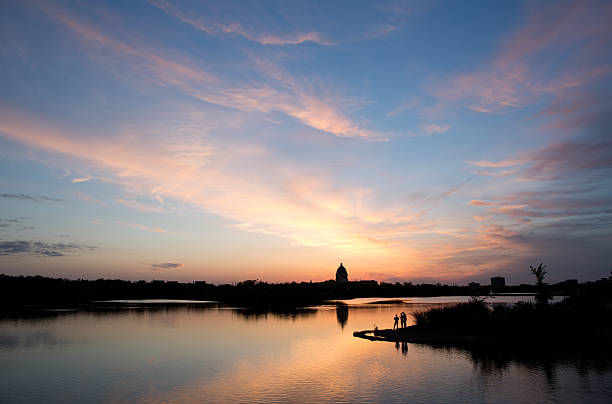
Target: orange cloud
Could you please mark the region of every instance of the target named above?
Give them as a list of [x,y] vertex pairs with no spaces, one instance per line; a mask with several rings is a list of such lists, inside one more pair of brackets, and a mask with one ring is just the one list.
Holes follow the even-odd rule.
[[496,205],[499,203],[492,202],[488,202],[477,200],[472,200],[468,203],[471,205],[476,206],[489,206]]
[[[245,158],[244,154],[233,155],[224,149],[219,156],[212,153],[209,145],[200,145],[206,159],[183,159],[182,148],[175,146],[169,147],[168,141],[158,142],[149,137],[145,140],[135,135],[98,138],[93,137],[81,138],[76,134],[56,129],[50,124],[18,111],[0,109],[0,133],[39,149],[62,153],[70,157],[86,161],[92,169],[109,171],[108,180],[121,184],[134,193],[174,198],[218,213],[236,222],[239,227],[246,230],[274,234],[289,238],[300,245],[318,245],[364,251],[382,251],[386,245],[381,240],[385,230],[368,231],[366,224],[372,216],[381,214],[365,206],[367,191],[347,188],[335,190],[332,184],[309,176],[295,175],[286,178],[286,188],[260,180],[270,175],[251,178],[231,171],[230,165]],[[149,231],[168,232],[164,229],[128,223],[123,224]],[[382,212],[381,221],[395,222],[395,214]],[[142,209],[140,203],[119,198],[118,202]],[[191,155],[198,146],[189,143],[188,150]],[[290,167],[279,172],[291,172]]]
[[90,176],[85,176],[87,177],[76,178],[72,178],[72,183],[78,183],[90,181],[93,178]]
[[[424,203],[429,208],[443,197],[465,185],[467,180],[414,206],[388,206],[380,210],[372,190],[335,185],[331,179],[320,175],[304,174],[290,163],[269,154],[262,162],[260,151],[253,155],[248,147],[225,148],[222,144],[185,144],[189,154],[183,155],[184,148],[165,139],[159,142],[153,137],[135,132],[100,138],[73,133],[55,128],[49,123],[18,111],[0,108],[0,133],[33,147],[55,153],[61,153],[71,161],[85,162],[88,170],[102,173],[96,176],[121,185],[132,195],[159,196],[163,208],[165,200],[177,200],[225,217],[238,230],[274,235],[287,239],[296,246],[314,247],[352,258],[360,262],[353,271],[377,271],[406,268],[412,272],[448,279],[440,268],[456,253],[460,257],[470,251],[490,252],[500,244],[485,243],[468,228],[457,228],[439,218],[428,220],[422,208]],[[121,224],[147,231],[170,234],[167,229],[126,222]],[[467,271],[471,266],[467,255],[464,261],[453,262],[454,268]],[[119,199],[118,202],[137,208],[143,207],[129,199]],[[189,158],[196,150],[202,150],[202,157],[195,159]],[[62,166],[70,165],[64,160]]]

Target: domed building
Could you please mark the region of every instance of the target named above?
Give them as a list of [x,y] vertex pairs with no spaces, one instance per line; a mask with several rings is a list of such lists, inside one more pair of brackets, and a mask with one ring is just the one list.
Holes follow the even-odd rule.
[[346,269],[343,265],[342,263],[341,263],[336,272],[336,282],[344,283],[348,282],[348,274]]

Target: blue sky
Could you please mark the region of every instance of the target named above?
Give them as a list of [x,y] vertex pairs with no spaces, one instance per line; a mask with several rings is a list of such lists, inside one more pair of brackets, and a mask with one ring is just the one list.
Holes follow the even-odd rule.
[[487,281],[491,275],[504,275],[511,284],[530,281],[529,264],[548,263],[550,280],[597,279],[610,273],[612,234],[612,141],[610,137],[612,52],[612,6],[606,2],[211,2],[150,0],[129,2],[28,1],[0,4],[0,272],[92,278],[205,280],[223,282],[254,278],[272,281],[330,279],[339,261],[345,262],[351,279],[452,282]]

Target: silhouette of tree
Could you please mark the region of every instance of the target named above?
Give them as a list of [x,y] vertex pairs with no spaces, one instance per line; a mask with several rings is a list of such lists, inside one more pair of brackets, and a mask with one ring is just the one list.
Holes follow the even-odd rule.
[[543,280],[546,273],[547,273],[545,269],[547,266],[542,264],[541,262],[537,268],[535,268],[530,265],[530,269],[532,273],[536,276],[538,286],[539,285],[543,285]]
[[550,299],[547,292],[545,283],[544,282],[544,278],[547,272],[545,268],[548,267],[541,262],[537,267],[530,266],[531,273],[533,273],[536,278],[537,282],[536,304],[540,306],[546,305]]

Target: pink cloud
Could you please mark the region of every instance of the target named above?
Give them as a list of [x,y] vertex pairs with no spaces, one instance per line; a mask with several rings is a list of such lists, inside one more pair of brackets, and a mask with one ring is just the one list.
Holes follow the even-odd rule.
[[[78,133],[57,129],[51,124],[24,113],[0,108],[0,133],[35,148],[61,154],[69,158],[85,162],[88,169],[103,172],[107,181],[120,184],[133,194],[171,198],[217,213],[236,223],[242,230],[272,234],[289,239],[300,245],[356,250],[378,254],[389,248],[384,241],[389,234],[397,235],[400,224],[405,226],[403,231],[408,232],[417,227],[418,223],[410,223],[403,209],[382,211],[368,204],[369,190],[337,187],[329,181],[302,174],[286,176],[295,170],[290,166],[278,169],[284,162],[268,162],[272,156],[262,161],[264,172],[257,176],[257,165],[250,164],[248,158],[260,160],[258,155],[245,155],[240,147],[220,150],[218,155],[207,145],[199,146],[206,152],[204,159],[184,159],[181,148],[171,144],[166,137],[160,142],[146,133],[140,136],[135,131],[126,136],[83,137]],[[123,222],[122,224],[147,231],[162,233],[171,233],[159,227]],[[144,209],[140,203],[124,199],[117,201],[129,206]],[[284,188],[270,182],[282,174],[286,182]],[[189,154],[193,153],[198,146],[188,143]],[[249,170],[245,171],[240,164],[249,164]],[[372,225],[371,217],[377,217],[376,226]]]
[[326,46],[334,45],[334,42],[324,39],[320,33],[315,31],[300,33],[290,33],[282,36],[263,33],[254,33],[244,28],[239,22],[221,23],[210,19],[205,16],[194,17],[192,13],[186,13],[177,7],[169,1],[161,0],[148,0],[149,4],[153,5],[167,14],[204,32],[211,35],[229,34],[233,34],[241,36],[250,41],[257,42],[264,45],[298,45],[306,42],[310,42]]
[[89,25],[86,25],[73,18],[69,13],[62,9],[45,6],[44,9],[49,15],[78,34],[81,40],[94,41],[104,46],[112,49],[116,51],[139,59],[145,61],[147,66],[150,71],[161,79],[170,84],[179,84],[184,83],[184,80],[189,80],[213,83],[219,80],[213,75],[200,69],[170,60],[159,55],[140,46],[132,46],[126,43],[112,38],[102,33]]
[[[545,95],[560,96],[565,90],[581,87],[609,75],[611,70],[605,57],[611,41],[611,31],[612,7],[608,2],[587,2],[559,3],[547,5],[540,4],[533,6],[529,13],[526,24],[501,44],[496,56],[486,69],[457,76],[437,87],[434,92],[444,99],[456,101],[467,102],[467,107],[477,112],[500,112],[510,107],[522,107],[536,103]],[[554,70],[542,71],[541,62],[543,57],[557,61]]]
[[399,105],[394,109],[385,115],[387,117],[385,118],[390,118],[400,114],[405,111],[413,109],[417,107],[420,103],[420,101],[416,99],[411,100],[403,103]]
[[519,165],[524,163],[526,161],[519,159],[515,160],[504,160],[495,162],[487,161],[468,161],[467,163],[474,166],[481,167],[499,168]]
[[[363,33],[354,35],[353,39],[345,39],[341,41],[330,39],[318,30],[309,29],[278,33],[272,33],[274,26],[258,26],[254,24],[252,18],[247,18],[243,22],[233,21],[225,21],[225,13],[216,13],[214,7],[203,7],[207,10],[196,10],[192,8],[177,5],[176,3],[168,0],[147,0],[149,4],[159,9],[168,15],[181,21],[209,35],[224,36],[234,35],[262,45],[282,46],[293,45],[299,45],[305,43],[312,43],[324,46],[334,46],[342,43],[373,39],[385,36],[403,26],[406,16],[412,13],[413,7],[409,12],[404,8],[404,12],[398,13],[393,13],[393,23],[386,23],[373,27],[369,27]],[[327,11],[320,11],[317,16],[335,19],[339,16],[327,16]],[[303,14],[298,14],[295,19],[299,21],[304,19]],[[398,21],[398,14],[403,16]],[[277,27],[276,31],[283,31]],[[218,17],[213,17],[215,13]]]
[[524,178],[534,180],[547,180],[559,178],[561,176],[574,176],[587,175],[594,170],[608,169],[612,168],[612,141],[606,138],[586,138],[563,142],[557,142],[537,150],[534,150],[527,153],[530,159],[528,164],[522,169],[520,173]]
[[[434,204],[464,187],[469,178],[412,206],[400,205],[379,207],[376,195],[372,190],[338,185],[330,178],[322,175],[306,174],[292,163],[270,154],[264,159],[244,153],[233,154],[234,148],[225,148],[218,144],[201,146],[206,152],[204,159],[183,159],[178,145],[170,147],[167,137],[160,141],[145,131],[98,138],[55,128],[52,124],[15,110],[0,109],[0,133],[37,149],[65,156],[62,166],[71,161],[78,161],[99,176],[123,187],[133,195],[148,197],[154,193],[166,200],[176,200],[219,215],[225,218],[230,226],[243,231],[267,234],[286,239],[293,245],[315,248],[337,254],[350,254],[371,267],[402,268],[410,267],[414,273],[437,273],[439,267],[455,257],[491,254],[503,244],[501,239],[486,239],[480,234],[439,217],[428,219],[426,211]],[[123,222],[121,224],[145,231],[167,234],[172,232],[160,227]],[[470,260],[456,261],[458,269],[471,270]],[[189,143],[189,151],[196,147]]]
[[558,46],[562,43],[574,42],[581,39],[596,37],[606,33],[612,32],[609,23],[612,12],[612,6],[604,1],[594,1],[590,2],[565,2],[567,3],[537,5],[529,9],[526,25],[515,33],[503,44],[502,49],[496,61],[498,65],[509,64],[550,47]]
[[[47,13],[77,34],[80,40],[91,41],[109,48],[121,54],[135,58],[142,63],[155,79],[165,86],[175,86],[192,97],[214,104],[246,111],[270,112],[277,111],[294,118],[305,125],[341,137],[356,137],[371,140],[386,140],[386,136],[375,131],[362,128],[334,106],[335,100],[328,101],[308,91],[297,83],[288,73],[268,63],[260,71],[283,84],[276,88],[270,85],[263,84],[238,86],[234,83],[226,83],[218,77],[194,65],[176,62],[147,50],[146,46],[133,46],[111,38],[92,27],[79,22],[66,11],[59,8],[48,8]],[[256,64],[263,66],[264,64],[255,60]],[[134,68],[133,60],[130,68]]]
[[487,170],[481,170],[474,172],[474,174],[484,176],[496,177],[500,178],[505,177],[511,177],[518,173],[520,171],[517,169],[512,169],[510,170],[499,170],[495,171]]
[[450,125],[430,124],[431,125],[426,125],[424,128],[425,133],[428,134],[439,134],[447,132],[450,127]]
[[519,219],[518,222],[528,222],[528,218],[562,219],[567,218],[593,217],[593,215],[606,215],[612,212],[608,207],[612,205],[612,199],[598,195],[592,190],[582,188],[574,189],[570,187],[565,189],[553,190],[543,190],[535,192],[516,192],[501,196],[497,202],[487,202],[476,200],[471,201],[469,205],[486,207],[488,213],[496,214],[513,219]]
[[482,216],[477,215],[473,216],[474,221],[480,222],[485,221],[490,219],[490,216]]

